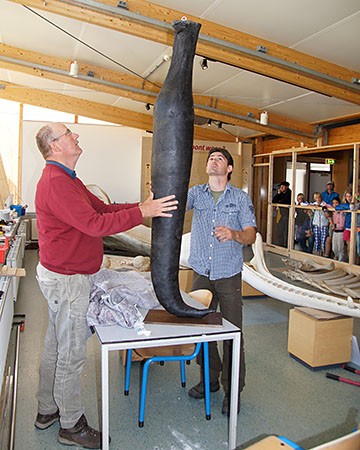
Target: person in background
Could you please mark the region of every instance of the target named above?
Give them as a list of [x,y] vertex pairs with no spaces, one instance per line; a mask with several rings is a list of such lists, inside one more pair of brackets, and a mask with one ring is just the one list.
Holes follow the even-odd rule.
[[[213,293],[213,299],[210,307],[214,309],[219,305],[223,317],[242,330],[242,296],[241,292],[243,260],[243,246],[252,244],[255,240],[256,234],[256,222],[252,203],[248,195],[243,191],[231,185],[230,180],[234,165],[232,155],[225,148],[214,148],[209,152],[206,168],[208,183],[195,186],[189,190],[187,209],[194,209],[192,224],[189,262],[194,271],[192,290],[207,289]],[[221,371],[221,380],[225,393],[222,408],[222,413],[228,416],[230,407],[231,365],[232,346],[231,341],[224,341],[223,348],[223,359],[220,358],[216,342],[209,342],[210,380],[210,390],[214,392],[220,390],[219,377]],[[240,353],[241,364],[240,369],[238,413],[240,409],[240,395],[245,383],[244,339],[242,334]],[[188,391],[189,396],[198,399],[204,398],[204,385],[202,380]],[[197,359],[198,364],[202,365],[202,358],[200,355]]]
[[351,230],[351,214],[350,210],[353,209],[354,202],[352,192],[350,189],[347,189],[344,194],[342,203],[336,206],[335,209],[337,211],[345,211],[345,222],[343,236],[343,240],[345,244],[345,259],[348,263],[349,257],[349,249]]
[[[309,253],[310,252],[307,243],[308,238],[311,236],[311,219],[309,215],[307,210],[300,208],[296,208],[295,225],[295,240],[299,243],[301,251]],[[296,206],[305,206],[309,204],[305,200],[304,193],[300,193],[297,195]]]
[[339,194],[334,191],[334,189],[335,185],[333,181],[328,181],[326,185],[326,189],[325,191],[321,193],[323,201],[328,205],[332,206],[332,200],[336,197],[340,197]]
[[81,398],[80,375],[86,359],[86,344],[87,334],[86,313],[88,308],[91,285],[90,276],[99,270],[103,259],[103,246],[102,237],[124,231],[141,224],[144,217],[171,217],[171,212],[178,207],[173,195],[155,200],[151,196],[142,203],[115,204],[107,205],[90,192],[75,174],[75,167],[82,152],[79,142],[79,135],[73,132],[61,123],[50,123],[39,130],[36,136],[37,144],[46,164],[36,189],[35,203],[39,241],[39,263],[37,267],[37,277],[41,291],[48,303],[49,320],[40,367],[40,379],[38,397],[38,413],[34,425],[39,429],[43,430],[60,420],[58,441],[63,444],[93,449],[101,448],[102,434],[88,425]]
[[314,192],[314,202],[310,204],[317,207],[313,213],[312,223],[314,236],[314,253],[322,257],[325,253],[326,240],[328,236],[329,220],[325,213],[327,210],[327,206],[323,200],[322,195],[318,192]]
[[332,218],[333,218],[333,223],[332,228],[333,226],[332,248],[334,253],[334,259],[340,261],[345,261],[345,255],[344,253],[345,249],[343,237],[344,233],[345,225],[345,213],[337,210],[336,209],[337,206],[340,205],[340,197],[335,197],[332,201],[332,205],[334,210]]
[[[287,247],[288,235],[288,227],[289,209],[285,207],[278,207],[277,213],[277,217],[276,221],[278,225],[277,232],[277,245],[284,247]],[[286,181],[282,181],[279,185],[278,191],[272,199],[272,203],[276,203],[286,205],[291,205],[291,190],[289,187],[290,184]]]

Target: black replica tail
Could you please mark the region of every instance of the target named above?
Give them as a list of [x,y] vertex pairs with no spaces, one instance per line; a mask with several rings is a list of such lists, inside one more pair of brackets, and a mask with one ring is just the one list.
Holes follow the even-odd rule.
[[198,310],[184,303],[180,293],[178,279],[180,250],[192,159],[192,152],[194,125],[194,113],[192,91],[192,74],[196,43],[201,25],[187,20],[181,20],[172,24],[175,32],[172,60],[166,79],[157,99],[154,112],[154,127],[152,157],[152,189],[156,198],[174,194],[179,202],[178,208],[173,214],[173,218],[153,218],[152,225],[151,269],[154,290],[159,301],[167,311],[180,317],[202,317],[212,311],[208,310]]

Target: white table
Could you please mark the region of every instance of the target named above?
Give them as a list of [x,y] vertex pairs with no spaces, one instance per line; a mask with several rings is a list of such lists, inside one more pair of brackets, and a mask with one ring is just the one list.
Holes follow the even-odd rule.
[[[95,326],[97,336],[101,345],[101,373],[102,395],[102,446],[103,450],[109,450],[109,351],[141,348],[159,346],[163,346],[227,340],[233,340],[232,361],[231,399],[230,406],[229,429],[229,450],[234,450],[236,446],[237,410],[239,382],[240,358],[240,350],[241,334],[240,329],[223,319],[223,327],[199,326],[184,326],[156,324],[151,325],[147,323],[146,328],[151,331],[151,335],[147,337],[137,335],[134,329],[127,329],[120,326]],[[115,447],[119,443],[114,443]]]

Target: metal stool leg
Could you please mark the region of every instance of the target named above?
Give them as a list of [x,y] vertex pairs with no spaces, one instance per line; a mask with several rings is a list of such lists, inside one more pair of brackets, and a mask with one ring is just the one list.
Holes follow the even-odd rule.
[[147,382],[149,366],[153,362],[154,358],[150,358],[144,363],[143,370],[141,386],[140,398],[139,415],[139,419],[138,423],[139,427],[143,427],[144,425],[145,404],[146,402]]
[[182,387],[186,387],[186,378],[185,367],[185,363],[182,359],[180,362],[180,366],[181,382]]
[[132,350],[128,348],[126,356],[125,376],[124,391],[124,395],[127,396],[129,395],[130,379],[131,372],[132,354]]
[[204,379],[204,385],[205,403],[205,407],[206,419],[209,420],[211,419],[210,400],[210,378],[209,363],[209,359],[208,342],[203,342],[203,357],[204,361],[203,366],[204,375],[203,373]]
[[[206,419],[211,420],[210,405],[210,381],[209,362],[208,343],[204,342],[203,344],[197,343],[195,347],[195,351],[190,355],[186,356],[155,356],[149,359],[144,363],[142,377],[140,395],[139,418],[138,424],[140,428],[144,426],[145,405],[146,401],[147,385],[148,373],[150,365],[154,362],[175,361],[180,361],[182,386],[184,386],[186,382],[185,373],[185,361],[189,361],[195,358],[199,353],[202,345],[203,345],[204,365],[204,377],[205,399],[205,405]],[[129,384],[130,382],[130,374],[129,376]],[[130,360],[130,367],[131,365],[131,358]]]

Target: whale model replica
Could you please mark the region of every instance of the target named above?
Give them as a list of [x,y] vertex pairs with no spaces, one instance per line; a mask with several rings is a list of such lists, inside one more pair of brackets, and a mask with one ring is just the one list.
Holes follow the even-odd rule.
[[171,218],[156,217],[152,221],[151,252],[151,271],[152,281],[156,295],[160,303],[167,311],[180,317],[187,317],[200,318],[213,311],[208,309],[202,310],[194,308],[184,302],[180,293],[178,276],[180,252],[193,152],[192,148],[194,129],[194,111],[192,91],[192,80],[193,62],[198,36],[201,24],[189,21],[185,19],[174,22],[173,27],[175,33],[172,60],[168,73],[156,101],[154,111],[154,129],[152,150],[151,171],[152,189],[155,199],[174,194],[179,203]]
[[244,264],[243,275],[243,280],[250,285],[266,295],[275,299],[299,306],[309,307],[349,316],[360,317],[360,304],[354,302],[350,296],[344,299],[331,295],[295,286],[294,284],[288,283],[272,275],[268,269],[265,262],[263,248],[263,242],[260,233],[257,233],[256,240],[252,247],[254,256],[250,262]]

